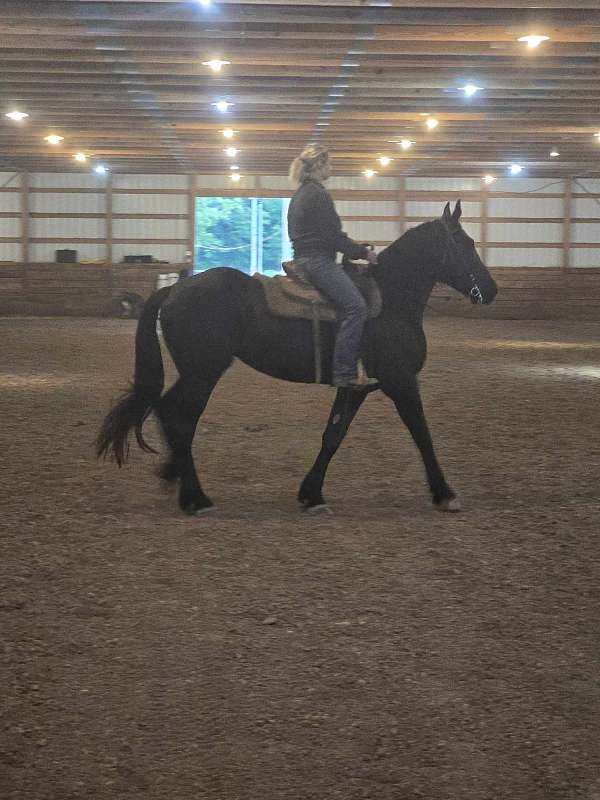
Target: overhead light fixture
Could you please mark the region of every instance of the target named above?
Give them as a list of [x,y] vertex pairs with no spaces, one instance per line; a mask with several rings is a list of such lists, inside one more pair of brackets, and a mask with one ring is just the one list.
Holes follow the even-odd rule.
[[386,156],[382,156],[377,159],[380,165],[384,167],[389,165],[390,164],[392,160],[390,157]]
[[510,174],[513,175],[517,175],[521,173],[523,169],[523,167],[519,164],[515,163],[510,165]]
[[94,166],[94,171],[98,174],[102,175],[107,173],[108,169],[105,165],[100,165]]
[[16,122],[21,122],[30,115],[26,113],[16,110],[5,114],[5,116]]
[[595,134],[594,133],[595,139],[596,137],[599,141],[600,139],[600,132],[599,132]]
[[491,174],[487,174],[483,176],[483,179],[484,183],[488,185],[492,183],[496,180],[496,176],[495,176]]
[[228,111],[229,108],[235,104],[224,100],[219,100],[211,104],[219,111],[223,113]]
[[399,144],[402,150],[406,150],[410,149],[415,142],[411,140],[407,139],[403,139],[401,140],[400,140]]
[[234,172],[234,173],[230,175],[230,179],[234,182],[239,182],[242,176],[237,172]]
[[551,158],[555,158],[560,156],[560,152],[555,149],[554,149],[550,151],[549,155]]
[[472,97],[478,92],[483,90],[483,88],[471,83],[469,83],[459,89],[463,91],[466,97]]
[[239,132],[229,128],[227,128],[221,131],[224,138],[231,139],[234,137],[235,133]]
[[61,143],[64,139],[65,138],[59,135],[53,134],[48,136],[44,137],[44,140],[48,142],[49,144],[53,145],[57,145]]
[[217,72],[221,71],[222,66],[231,64],[231,62],[227,60],[217,59],[210,59],[212,60],[202,62],[202,65],[205,66],[210,67],[212,71]]
[[433,130],[438,127],[439,123],[439,122],[436,118],[432,117],[428,117],[425,122],[426,126],[429,130]]
[[78,162],[83,163],[87,161],[87,157],[85,153],[81,152],[79,152],[74,154],[73,158]]
[[198,2],[201,6],[205,7],[209,7],[212,3],[212,0],[198,0]]
[[367,178],[369,179],[373,177],[376,173],[374,170],[370,169],[365,169],[362,174]]
[[239,152],[238,148],[233,147],[229,147],[224,149],[224,151],[227,156],[232,158],[236,156]]
[[234,164],[235,165],[230,165],[229,169],[233,171],[235,170],[239,170],[240,168],[239,166]]
[[518,42],[527,43],[527,46],[532,49],[538,47],[541,43],[549,40],[551,38],[549,36],[545,35],[530,34],[518,38]]

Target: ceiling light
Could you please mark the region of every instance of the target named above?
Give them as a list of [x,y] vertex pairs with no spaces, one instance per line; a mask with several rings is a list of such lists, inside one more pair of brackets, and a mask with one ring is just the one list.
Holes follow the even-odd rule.
[[232,139],[237,131],[235,131],[231,128],[227,128],[222,131],[223,136],[228,139]]
[[487,174],[483,176],[483,179],[484,183],[488,185],[492,183],[496,180],[496,176],[495,176],[491,174]]
[[537,48],[541,43],[550,39],[550,37],[545,35],[539,35],[532,34],[524,36],[518,38],[518,41],[521,42],[527,43],[529,48]]
[[238,148],[233,147],[229,147],[224,149],[224,151],[227,156],[232,158],[236,156],[239,152]]
[[594,133],[595,138],[599,139],[600,141],[600,132],[599,132],[595,134]]
[[239,166],[234,164],[229,167],[230,170],[239,170],[240,168]]
[[555,158],[560,156],[560,152],[555,149],[554,149],[550,151],[549,155],[551,158]]
[[517,175],[521,173],[523,169],[523,167],[519,164],[513,163],[510,167],[510,171],[511,175]]
[[242,176],[237,172],[234,172],[234,173],[230,175],[230,179],[234,182],[239,182]]
[[215,59],[210,60],[202,62],[202,65],[210,67],[214,72],[220,72],[222,67],[222,66],[231,64],[231,62],[227,60]]
[[469,83],[464,86],[459,88],[464,92],[466,97],[471,97],[478,92],[483,90],[483,87],[480,87],[471,83]]
[[30,115],[20,111],[15,110],[6,114],[5,116],[16,122],[21,122]]
[[381,166],[387,166],[391,163],[392,159],[390,157],[386,156],[382,156],[378,158],[378,161]]
[[45,142],[46,141],[52,145],[57,145],[64,140],[64,137],[57,135],[56,136],[55,134],[44,137]]
[[365,169],[362,174],[367,178],[369,179],[373,177],[376,173],[374,170],[370,169]]
[[81,152],[77,152],[79,153],[74,154],[73,158],[78,162],[82,163],[87,161],[87,157],[85,153]]
[[98,165],[94,167],[94,172],[101,175],[105,174],[108,170],[107,166],[102,165]]
[[439,122],[436,118],[432,117],[428,117],[425,122],[426,126],[429,130],[433,130],[438,127],[439,123]]
[[212,0],[198,0],[199,4],[203,6],[204,7],[209,7],[211,4]]
[[223,112],[227,112],[229,108],[235,104],[224,100],[220,100],[213,103],[212,104],[218,111]]
[[402,139],[399,144],[402,150],[406,150],[410,149],[415,142],[411,140],[407,139]]

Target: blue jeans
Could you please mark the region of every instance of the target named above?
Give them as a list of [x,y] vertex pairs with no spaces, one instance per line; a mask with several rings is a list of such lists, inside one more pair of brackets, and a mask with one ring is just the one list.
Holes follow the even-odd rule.
[[336,338],[333,359],[333,383],[343,383],[357,378],[357,364],[360,354],[360,346],[364,325],[368,315],[367,305],[362,295],[340,265],[327,256],[316,255],[296,259],[311,282],[331,303],[335,308],[339,325]]

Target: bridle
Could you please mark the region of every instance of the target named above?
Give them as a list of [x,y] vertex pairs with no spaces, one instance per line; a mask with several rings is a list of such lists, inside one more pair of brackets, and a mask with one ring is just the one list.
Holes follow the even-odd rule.
[[[447,235],[446,242],[442,259],[442,267],[446,266],[452,250],[454,251],[455,260],[462,261],[453,233],[444,220],[439,220]],[[471,281],[471,288],[469,292],[469,296],[472,304],[483,304],[484,300],[483,295],[478,285],[475,275],[471,271],[468,273]]]

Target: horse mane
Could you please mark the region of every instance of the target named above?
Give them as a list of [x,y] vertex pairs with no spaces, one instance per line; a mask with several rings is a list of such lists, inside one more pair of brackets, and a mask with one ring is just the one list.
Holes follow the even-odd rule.
[[382,267],[392,266],[400,262],[404,263],[416,261],[421,263],[425,246],[429,248],[433,244],[437,245],[440,240],[440,236],[438,232],[440,221],[436,219],[421,223],[407,230],[391,244],[378,253],[378,262]]

